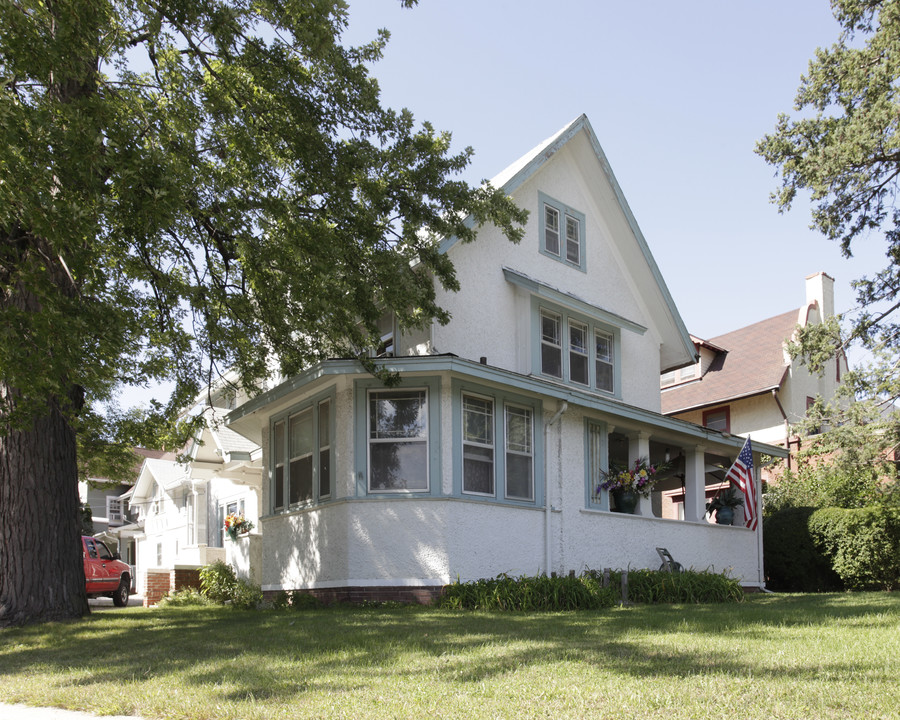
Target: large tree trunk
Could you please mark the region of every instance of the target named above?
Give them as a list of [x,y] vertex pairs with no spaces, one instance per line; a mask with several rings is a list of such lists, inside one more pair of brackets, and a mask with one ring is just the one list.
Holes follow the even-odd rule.
[[[12,430],[0,435],[0,626],[17,625],[36,622],[77,618],[88,612],[78,516],[77,466],[75,433],[55,402],[50,405],[46,415],[37,419],[28,430]],[[10,388],[0,386],[0,392],[9,392]]]

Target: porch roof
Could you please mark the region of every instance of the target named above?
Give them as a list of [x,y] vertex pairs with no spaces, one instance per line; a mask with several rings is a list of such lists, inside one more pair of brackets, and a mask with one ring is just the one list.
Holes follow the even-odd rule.
[[[733,449],[736,455],[746,438],[709,429],[696,424],[630,405],[598,393],[581,390],[534,376],[521,374],[449,355],[432,355],[376,359],[377,366],[391,372],[424,374],[449,373],[484,383],[500,385],[543,398],[564,402],[590,411],[620,430],[643,430],[665,435],[673,439],[696,445],[717,446],[721,449]],[[288,408],[295,401],[296,395],[329,378],[352,375],[371,377],[357,360],[333,359],[321,362],[240,406],[229,414],[226,421],[231,429],[257,443],[262,443],[262,429],[269,416]],[[754,442],[754,450],[776,457],[787,457],[785,448]]]

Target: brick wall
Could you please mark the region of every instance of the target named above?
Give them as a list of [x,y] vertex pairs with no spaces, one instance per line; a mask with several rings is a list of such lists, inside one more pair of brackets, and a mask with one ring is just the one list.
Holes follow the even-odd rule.
[[171,573],[167,570],[148,570],[146,574],[145,588],[143,606],[148,607],[157,604],[160,599],[170,590],[171,582]]
[[143,606],[147,607],[157,604],[166,593],[187,588],[200,589],[199,568],[194,568],[179,567],[172,570],[165,569],[147,570]]

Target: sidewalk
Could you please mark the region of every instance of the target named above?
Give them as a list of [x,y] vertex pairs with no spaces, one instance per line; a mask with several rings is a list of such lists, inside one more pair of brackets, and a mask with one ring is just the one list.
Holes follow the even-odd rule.
[[5,720],[141,720],[134,716],[98,716],[83,712],[66,710],[57,708],[41,708],[15,704],[0,703],[0,716]]

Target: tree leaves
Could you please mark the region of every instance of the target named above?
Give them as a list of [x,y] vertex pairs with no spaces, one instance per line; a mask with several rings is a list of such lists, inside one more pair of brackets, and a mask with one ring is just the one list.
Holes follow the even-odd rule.
[[[493,221],[513,240],[520,238],[525,214],[501,193],[452,179],[470,162],[471,150],[451,155],[449,135],[380,105],[377,85],[365,66],[383,53],[386,32],[361,48],[346,48],[339,43],[348,12],[338,0],[61,0],[50,3],[25,0],[0,6],[0,229],[8,239],[0,253],[0,323],[9,329],[0,352],[3,380],[36,403],[73,383],[85,389],[89,403],[109,398],[122,383],[176,381],[169,414],[224,368],[235,368],[249,388],[266,376],[274,355],[287,375],[328,356],[351,355],[378,341],[377,319],[386,311],[396,315],[402,327],[422,327],[448,317],[435,303],[434,280],[451,289],[457,286],[451,263],[437,248],[440,237],[474,238],[474,225]],[[13,301],[23,293],[34,300],[27,314]]]

